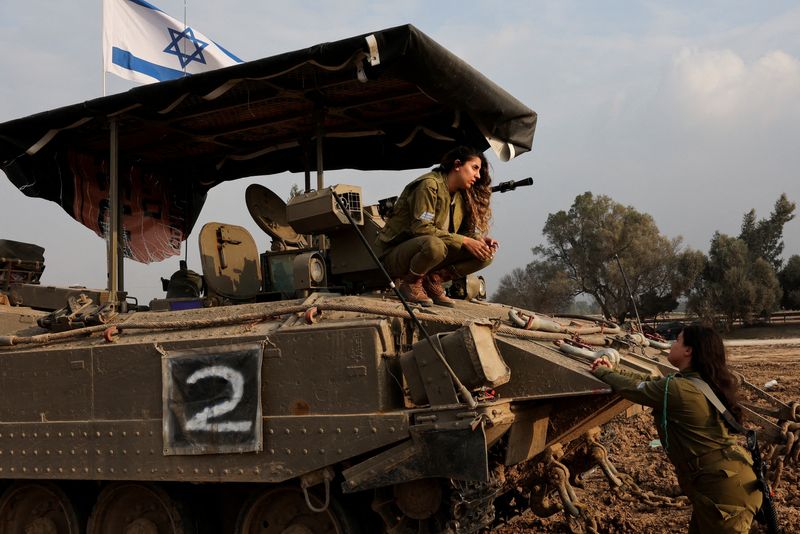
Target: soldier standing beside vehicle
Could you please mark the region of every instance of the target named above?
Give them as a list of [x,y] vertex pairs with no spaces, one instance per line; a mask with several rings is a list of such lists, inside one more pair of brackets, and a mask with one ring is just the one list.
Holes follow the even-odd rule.
[[483,154],[469,147],[458,147],[445,154],[439,166],[407,185],[394,205],[392,213],[375,241],[375,250],[392,278],[401,278],[397,288],[409,302],[429,307],[432,303],[453,307],[453,301],[446,294],[442,284],[456,278],[463,277],[490,265],[499,243],[486,235],[491,217],[490,201],[491,181],[488,164]]
[[689,531],[693,534],[708,533],[748,533],[754,516],[761,506],[762,499],[751,455],[736,443],[719,412],[692,381],[699,379],[705,381],[740,424],[742,413],[736,397],[736,380],[727,367],[724,345],[719,335],[711,328],[698,325],[684,327],[669,351],[668,361],[679,369],[678,373],[657,379],[623,371],[614,371],[606,359],[596,360],[592,366],[592,372],[628,400],[654,408],[654,417],[664,450],[674,465],[680,486],[694,506]]

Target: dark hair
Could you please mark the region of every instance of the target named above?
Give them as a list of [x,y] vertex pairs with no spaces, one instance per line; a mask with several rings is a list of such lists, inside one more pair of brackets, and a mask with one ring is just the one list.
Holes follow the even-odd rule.
[[682,332],[684,345],[692,349],[691,365],[711,387],[739,423],[742,423],[742,410],[739,405],[737,396],[738,382],[732,372],[728,369],[723,341],[717,332],[712,327],[697,325],[685,326]]
[[480,158],[483,164],[485,160],[483,153],[471,147],[465,146],[458,146],[444,154],[439,164],[434,170],[447,174],[454,168],[456,160],[463,164],[468,160],[474,158]]
[[488,231],[491,218],[490,198],[491,194],[491,177],[489,164],[483,153],[471,147],[459,146],[445,153],[439,164],[434,170],[447,175],[455,166],[456,160],[463,164],[469,159],[478,158],[481,162],[480,178],[465,193],[468,215],[468,222],[467,233],[485,235]]

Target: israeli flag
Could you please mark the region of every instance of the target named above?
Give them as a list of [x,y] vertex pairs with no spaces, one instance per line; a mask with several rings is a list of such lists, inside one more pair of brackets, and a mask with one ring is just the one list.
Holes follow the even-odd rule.
[[103,0],[103,55],[105,71],[139,83],[149,83],[169,80],[236,64],[243,61],[194,29],[185,25],[144,0]]

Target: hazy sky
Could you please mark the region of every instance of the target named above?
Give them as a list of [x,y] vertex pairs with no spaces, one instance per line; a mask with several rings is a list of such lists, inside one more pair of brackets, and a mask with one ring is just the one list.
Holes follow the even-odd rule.
[[[345,0],[325,2],[288,2],[187,0],[187,22],[246,61],[406,23],[414,24],[540,114],[532,151],[506,164],[492,158],[495,181],[533,177],[536,185],[494,198],[494,235],[502,244],[494,265],[485,271],[492,291],[502,275],[531,261],[530,248],[542,243],[541,230],[548,213],[568,208],[577,195],[590,190],[652,214],[663,234],[683,237],[688,245],[706,252],[714,230],[737,236],[743,213],[754,207],[762,218],[768,215],[781,192],[800,202],[800,6],[789,1],[622,2],[509,0],[505,2]],[[0,0],[0,122],[101,96],[102,90],[99,1]],[[0,238],[34,242],[46,248],[45,284],[105,287],[105,243],[51,202],[24,197],[0,172]],[[249,217],[243,199],[247,184],[260,181],[286,199],[292,183],[303,183],[302,175],[279,175],[226,183],[212,190],[195,229],[212,220],[248,226],[262,249],[269,241]],[[399,193],[403,185],[422,172],[369,173],[344,171],[326,174],[326,183],[362,184],[367,203]],[[159,276],[167,277],[177,268],[178,258],[145,267],[126,260],[126,288],[144,302],[161,294]],[[800,220],[786,225],[784,257],[800,253]],[[179,19],[183,18],[184,0],[152,0],[155,5]],[[190,266],[199,271],[196,232],[188,240]],[[125,91],[134,85],[108,75],[108,93]]]

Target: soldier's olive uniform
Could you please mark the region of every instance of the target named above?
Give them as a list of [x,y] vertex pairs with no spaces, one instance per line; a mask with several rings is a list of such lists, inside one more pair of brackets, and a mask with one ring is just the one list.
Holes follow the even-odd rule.
[[654,419],[664,449],[675,467],[680,487],[694,504],[689,533],[749,533],[753,516],[761,506],[762,494],[758,488],[750,454],[736,443],[719,413],[688,378],[702,378],[696,371],[688,369],[670,376],[656,379],[634,373],[612,370],[606,367],[599,367],[593,372],[625,398],[634,402],[654,408]]
[[449,266],[462,276],[475,272],[489,265],[492,260],[479,260],[462,247],[464,236],[462,226],[466,209],[462,191],[457,191],[451,195],[447,188],[446,175],[436,171],[431,171],[407,185],[396,202],[391,215],[375,241],[374,248],[392,277],[401,277],[411,272],[420,275]]

